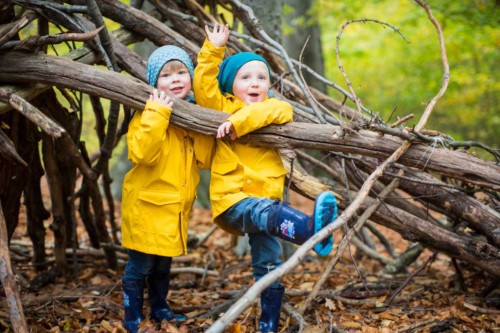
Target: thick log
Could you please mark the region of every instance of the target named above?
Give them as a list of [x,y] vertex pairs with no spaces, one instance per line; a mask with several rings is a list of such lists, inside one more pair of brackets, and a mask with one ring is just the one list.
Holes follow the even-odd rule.
[[[482,240],[477,238],[460,236],[444,228],[437,227],[433,224],[406,213],[397,209],[390,209],[382,205],[379,210],[373,215],[377,222],[399,233],[405,239],[415,242],[419,242],[428,247],[445,253],[453,258],[470,263],[485,270],[497,277],[500,277],[500,251],[497,247]],[[365,203],[369,205],[369,200]]]
[[[2,88],[9,90],[14,94],[19,97],[26,100],[31,100],[52,87],[52,85],[48,85],[32,83],[27,85],[15,85],[17,86],[2,85]],[[78,49],[74,50],[63,56],[65,58],[87,64],[93,64],[101,60],[101,55],[95,53],[90,49],[84,46]],[[118,29],[112,32],[112,36],[117,42],[127,45],[139,41],[139,38],[124,29]],[[0,101],[0,115],[4,114],[12,109],[12,107],[9,103]],[[120,59],[130,58],[128,55],[129,51],[126,53],[122,53],[123,48],[119,47],[120,48],[115,48],[115,52]]]
[[[413,242],[419,242],[428,247],[434,250],[442,252],[453,258],[464,261],[470,264],[481,268],[495,276],[500,277],[500,252],[496,246],[489,244],[481,239],[469,238],[457,235],[451,231],[410,214],[407,212],[396,207],[386,204],[379,206],[378,210],[369,218],[377,223],[385,226],[401,234],[402,237]],[[330,189],[328,185],[300,170],[294,170],[294,176],[293,189],[311,198],[315,198],[320,192]],[[359,215],[379,199],[367,198],[359,208]],[[350,203],[342,199],[339,203],[340,209],[346,209]],[[348,197],[345,191],[338,188],[334,188],[343,197]],[[356,197],[357,193],[353,191],[351,196]],[[289,163],[284,163],[287,168]]]
[[[500,213],[485,205],[473,197],[453,188],[445,186],[446,184],[428,174],[410,169],[405,169],[405,175],[400,184],[399,188],[421,201],[421,202],[430,204],[440,209],[447,214],[458,217],[468,222],[469,227],[483,235],[488,239],[491,244],[500,247]],[[365,159],[355,162],[357,166],[369,173],[373,171],[376,167],[376,162]],[[392,180],[392,175],[396,173],[398,169],[388,169],[388,174],[384,174],[380,179],[383,183],[387,184]]]
[[[151,87],[137,79],[117,73],[70,61],[59,57],[15,52],[0,55],[0,63],[5,64],[0,69],[0,81],[9,82],[39,82],[73,89],[119,102],[135,109],[142,109],[149,94]],[[387,158],[401,145],[402,140],[396,137],[363,130],[341,136],[335,135],[342,130],[337,126],[293,122],[282,126],[271,126],[245,136],[247,140],[277,147],[306,148],[355,154],[383,159]],[[423,144],[414,144],[399,161],[399,163],[425,171],[432,171],[479,186],[500,191],[500,166],[465,153],[436,147],[432,149]],[[202,133],[214,133],[219,124],[225,120],[225,114],[176,100],[171,122],[175,125]]]

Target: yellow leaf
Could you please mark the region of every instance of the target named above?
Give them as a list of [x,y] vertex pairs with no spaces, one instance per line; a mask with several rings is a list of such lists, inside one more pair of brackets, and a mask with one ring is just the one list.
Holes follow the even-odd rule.
[[467,322],[468,323],[472,323],[470,324],[474,323],[474,320],[473,320],[469,317],[465,315],[461,314],[459,314],[458,317],[460,319],[463,321]]
[[307,283],[302,283],[299,287],[298,289],[301,290],[305,291],[309,291],[313,289],[314,283],[312,282],[305,282]]
[[101,327],[105,329],[106,331],[111,332],[112,332],[114,328],[108,321],[104,320],[102,321],[101,322]]
[[230,333],[241,333],[241,325],[238,323],[234,323],[228,327],[227,332]]
[[344,328],[361,328],[361,324],[360,324],[357,322],[350,321],[346,321],[341,323]]
[[385,312],[381,314],[381,318],[390,320],[395,321],[398,319],[398,318],[386,312]]

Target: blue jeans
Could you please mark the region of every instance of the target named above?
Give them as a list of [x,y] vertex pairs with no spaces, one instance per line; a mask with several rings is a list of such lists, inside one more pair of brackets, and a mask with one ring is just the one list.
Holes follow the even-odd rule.
[[[267,229],[267,221],[269,209],[274,202],[266,198],[257,198],[251,197],[238,202],[223,213],[216,219],[216,223],[226,230],[236,230],[249,235],[249,241],[251,248],[253,274],[256,280],[258,280],[267,273],[279,267],[282,263],[280,256],[282,253],[282,249],[277,237],[268,234]],[[280,281],[276,281],[271,285],[274,289],[280,285]]]
[[148,254],[133,250],[128,250],[129,259],[125,268],[125,274],[122,280],[143,280],[147,277],[156,275],[161,276],[169,275],[171,266],[172,258],[170,257],[161,256],[150,254]]

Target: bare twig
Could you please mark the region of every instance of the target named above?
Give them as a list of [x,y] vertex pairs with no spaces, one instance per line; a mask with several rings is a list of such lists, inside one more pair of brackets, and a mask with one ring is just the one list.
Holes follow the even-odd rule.
[[32,50],[40,46],[58,44],[70,41],[87,41],[93,39],[99,32],[99,31],[105,27],[103,26],[99,28],[89,32],[81,33],[66,33],[54,35],[40,36],[33,36],[20,42],[16,49],[25,49]]
[[[29,10],[24,13],[20,19],[15,22],[8,25],[0,29],[0,47],[8,41],[31,22],[38,17],[37,13],[31,10]],[[4,30],[9,29],[8,32]]]
[[343,68],[340,58],[340,53],[339,48],[340,40],[345,29],[349,25],[355,23],[359,23],[374,22],[388,27],[401,36],[404,40],[408,42],[408,41],[400,31],[399,29],[387,23],[374,19],[368,19],[364,19],[350,20],[343,24],[339,33],[336,39],[336,46],[335,51],[337,59],[338,66],[341,73],[345,80],[352,95],[352,99],[355,103],[360,114],[363,109],[363,107],[360,100],[357,96],[348,77]]

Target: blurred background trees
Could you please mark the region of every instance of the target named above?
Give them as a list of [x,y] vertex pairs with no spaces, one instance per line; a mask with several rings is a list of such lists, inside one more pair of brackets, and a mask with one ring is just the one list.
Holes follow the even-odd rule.
[[[393,121],[412,112],[417,120],[423,110],[422,104],[426,103],[439,88],[441,83],[441,66],[435,29],[428,24],[426,15],[413,1],[399,0],[394,1],[382,0],[365,2],[316,0],[310,11],[315,14],[308,24],[319,23],[327,78],[345,88],[345,83],[339,71],[335,54],[335,40],[342,24],[348,20],[367,18],[375,19],[396,26],[410,43],[407,43],[391,30],[374,23],[359,23],[348,26],[340,42],[340,54],[344,68],[364,106],[379,113],[386,122],[391,116]],[[450,84],[445,95],[437,106],[427,127],[453,136],[457,140],[476,140],[498,148],[500,141],[500,111],[499,107],[500,85],[498,78],[500,63],[499,43],[500,39],[498,1],[488,0],[461,1],[442,0],[428,1],[443,30],[451,72]]]

